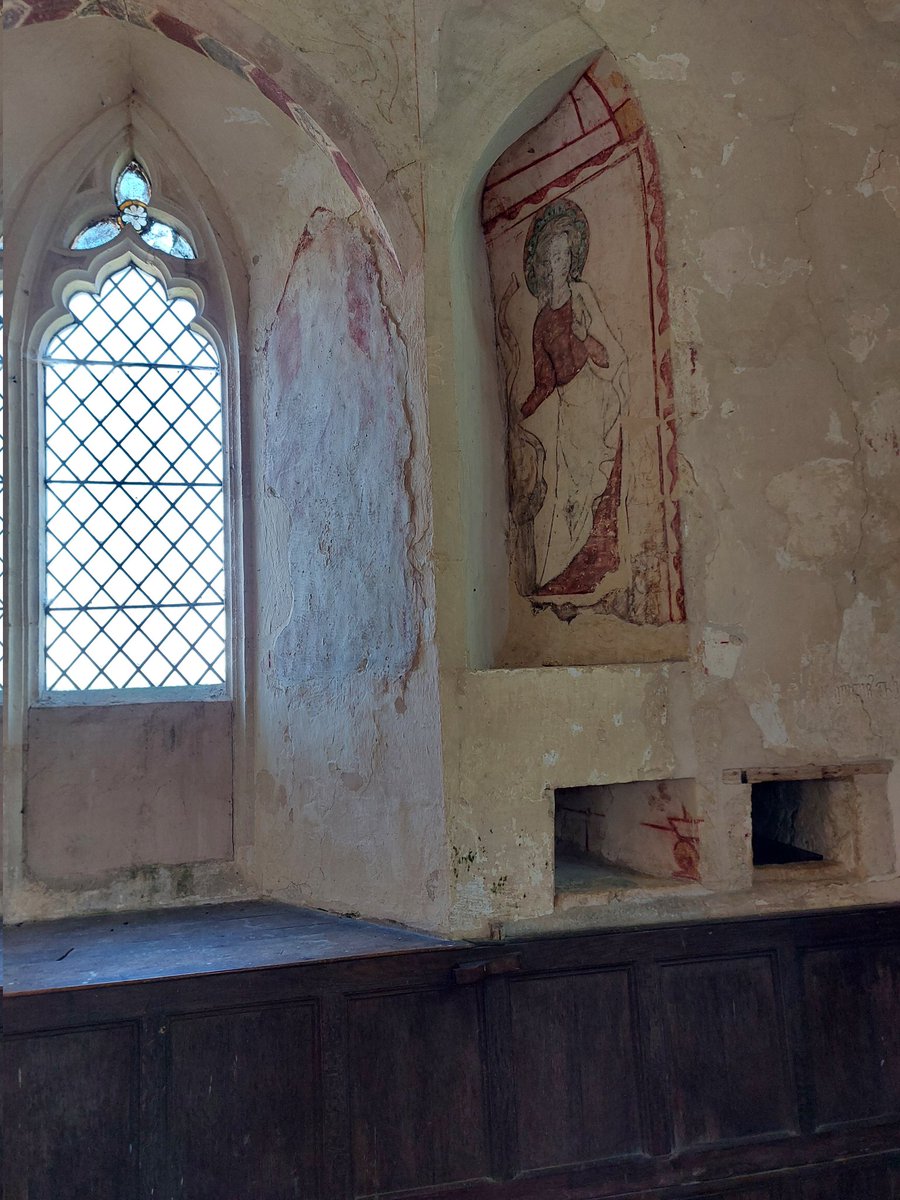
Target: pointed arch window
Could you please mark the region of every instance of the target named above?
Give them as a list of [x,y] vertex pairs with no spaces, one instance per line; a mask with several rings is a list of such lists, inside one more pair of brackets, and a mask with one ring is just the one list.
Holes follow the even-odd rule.
[[[197,288],[172,282],[165,258],[187,260],[196,258],[190,236],[150,214],[151,186],[148,172],[134,160],[119,174],[115,189],[117,215],[89,223],[70,245],[72,250],[95,250],[123,238],[123,254],[116,259],[105,249],[99,269],[68,285],[63,295],[64,311],[41,346],[39,360],[43,406],[43,693],[49,697],[66,693],[174,689],[220,695],[227,681],[226,464],[222,358],[216,338],[199,317],[203,299]],[[135,233],[154,254],[128,247]]]

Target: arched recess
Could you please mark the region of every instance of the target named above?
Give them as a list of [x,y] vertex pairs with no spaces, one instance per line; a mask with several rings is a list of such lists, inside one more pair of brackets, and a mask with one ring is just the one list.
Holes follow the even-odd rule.
[[[12,528],[6,565],[8,657],[4,698],[4,796],[5,842],[8,909],[22,916],[51,915],[123,901],[169,887],[179,872],[187,899],[194,891],[232,894],[241,886],[234,872],[235,818],[245,800],[239,782],[250,754],[244,657],[243,450],[241,401],[249,301],[239,239],[215,186],[173,129],[145,100],[129,94],[74,134],[67,129],[61,149],[13,181],[6,217],[11,289],[8,328],[10,368],[7,494]],[[59,705],[42,702],[38,615],[42,608],[41,352],[50,332],[71,322],[66,302],[73,288],[93,290],[109,272],[130,262],[146,268],[174,295],[185,295],[197,311],[196,326],[215,342],[222,365],[224,424],[230,501],[227,507],[231,642],[229,695],[213,701],[122,696],[112,705],[86,694]],[[99,251],[72,251],[72,239],[86,223],[110,211],[112,183],[125,163],[137,155],[152,180],[155,208],[189,234],[196,256],[190,262],[153,253],[136,238],[123,235]],[[17,172],[25,161],[15,147],[10,158]],[[38,147],[42,141],[39,120],[31,131]]]
[[305,63],[303,55],[226,3],[205,4],[200,0],[187,0],[179,5],[179,17],[148,0],[13,0],[4,6],[4,28],[7,32],[31,26],[81,18],[106,18],[161,35],[240,76],[301,128],[331,159],[390,255],[405,270],[421,255],[421,236],[390,165],[384,161],[369,131],[355,113]]
[[[247,572],[246,703],[249,729],[242,762],[236,735],[235,790],[225,855],[161,853],[159,835],[180,826],[123,812],[105,822],[119,857],[65,878],[37,878],[24,868],[22,827],[15,831],[25,767],[25,719],[8,712],[6,783],[16,780],[7,839],[11,909],[19,918],[272,892],[317,905],[439,926],[447,907],[440,866],[443,835],[435,655],[424,628],[434,602],[428,562],[430,523],[422,366],[421,278],[401,269],[333,159],[299,122],[262,101],[254,81],[158,31],[100,18],[26,25],[6,34],[19,120],[6,146],[9,271],[26,328],[31,274],[38,266],[22,249],[69,233],[75,213],[99,205],[113,166],[81,169],[88,150],[101,156],[131,121],[177,219],[197,215],[220,247],[233,301],[241,368],[245,547],[254,569]],[[180,822],[203,825],[186,789],[175,796]],[[85,823],[73,809],[69,826],[73,848],[91,843]],[[405,243],[412,258],[422,250],[406,203],[394,213],[413,232]],[[33,89],[38,64],[55,86]],[[84,125],[100,140],[79,144]],[[116,811],[117,797],[107,793],[104,812]]]
[[664,207],[659,161],[641,107],[608,49],[589,67],[547,118],[503,152],[485,179],[481,216],[488,255],[502,373],[502,408],[506,435],[510,570],[509,623],[498,666],[531,666],[671,657],[683,641],[684,605]]
[[[553,911],[554,789],[601,781],[606,769],[617,779],[642,778],[657,747],[670,754],[667,718],[644,718],[650,693],[666,698],[675,712],[683,675],[669,661],[686,656],[686,625],[638,626],[613,615],[583,611],[568,623],[546,608],[536,613],[514,585],[507,536],[510,524],[506,460],[509,411],[482,217],[483,188],[495,163],[517,144],[527,145],[531,131],[553,126],[554,114],[605,48],[596,33],[574,18],[502,53],[481,90],[429,134],[437,152],[429,155],[429,230],[447,230],[446,256],[430,269],[429,298],[434,370],[430,384],[431,426],[435,447],[435,539],[438,556],[438,610],[444,693],[443,741],[450,844],[470,865],[452,883],[451,922],[458,931],[484,930],[489,920],[547,915]],[[529,298],[520,255],[516,262],[521,299]],[[523,358],[531,366],[532,311]],[[644,288],[648,288],[646,237],[642,253]],[[665,163],[670,147],[664,137],[660,143]],[[520,632],[519,644],[510,646],[510,634]]]
[[[665,270],[665,237],[658,161],[642,112],[610,50],[600,48],[555,70],[552,56],[533,77],[541,81],[525,96],[518,82],[518,101],[484,139],[451,216],[450,283],[453,296],[453,338],[459,446],[460,531],[457,546],[464,618],[442,633],[458,655],[463,646],[467,665],[478,668],[594,665],[630,661],[661,661],[685,656],[686,638],[680,568],[674,416]],[[650,586],[655,595],[664,590],[666,599],[655,606],[623,596],[532,596],[540,587],[523,580],[514,559],[519,526],[513,515],[508,467],[510,435],[522,425],[520,410],[531,384],[512,413],[503,329],[514,310],[504,307],[505,322],[498,324],[497,310],[515,274],[515,306],[535,305],[527,331],[519,331],[517,387],[532,369],[532,330],[538,306],[524,280],[523,246],[512,251],[502,283],[497,275],[501,265],[492,250],[513,226],[524,235],[540,206],[586,184],[598,191],[604,169],[609,180],[626,160],[636,177],[618,202],[630,222],[626,231],[634,271],[609,272],[609,285],[616,294],[636,283],[644,292],[642,333],[627,337],[629,353],[638,337],[642,357],[640,402],[624,405],[642,435],[655,442],[656,498],[642,497],[642,504],[661,506],[653,535],[641,536],[637,556],[661,570],[662,583]],[[571,98],[589,87],[610,129],[616,129],[606,106],[587,78],[600,75],[628,127],[614,133],[618,154],[590,167],[599,149],[589,149],[593,133],[591,115],[580,115]],[[494,186],[518,153],[542,176],[534,188],[535,208],[508,213]],[[601,270],[604,258],[619,255],[614,223],[599,219],[588,267]],[[635,587],[608,589],[635,594],[652,572],[642,571]],[[538,417],[546,417],[558,401],[552,401]],[[569,156],[558,170],[558,150]],[[483,199],[497,208],[485,215]],[[507,101],[508,83],[497,101]],[[573,43],[584,33],[572,30]]]

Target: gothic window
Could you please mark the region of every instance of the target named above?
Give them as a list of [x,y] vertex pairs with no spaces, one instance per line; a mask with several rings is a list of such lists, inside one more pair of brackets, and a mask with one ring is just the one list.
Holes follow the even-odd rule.
[[[148,170],[133,160],[119,173],[115,188],[116,214],[89,222],[71,243],[71,250],[104,251],[99,265],[88,262],[83,276],[63,290],[63,310],[40,349],[43,446],[43,694],[173,688],[221,691],[227,680],[226,525],[222,358],[216,341],[200,320],[200,291],[173,278],[179,262],[196,259],[189,235],[153,214]],[[118,238],[124,254],[114,256]]]

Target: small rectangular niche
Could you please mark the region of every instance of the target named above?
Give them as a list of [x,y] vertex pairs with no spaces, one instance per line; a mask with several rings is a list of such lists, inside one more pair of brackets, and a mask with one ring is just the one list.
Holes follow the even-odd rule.
[[887,783],[893,764],[890,760],[862,760],[794,766],[732,768],[723,771],[723,782],[744,787],[750,805],[752,860],[758,882],[795,882],[804,874],[808,882],[811,873],[823,882],[845,879],[867,879],[887,875],[896,869],[895,843]]
[[751,784],[751,820],[753,864],[755,868],[822,865],[841,866],[850,869],[856,866],[856,810],[852,780],[813,778],[757,781]]
[[659,887],[663,882],[699,883],[701,876],[701,854],[700,833],[704,821],[696,816],[695,785],[692,779],[642,781],[555,789],[555,884],[557,893],[598,892],[629,888]]

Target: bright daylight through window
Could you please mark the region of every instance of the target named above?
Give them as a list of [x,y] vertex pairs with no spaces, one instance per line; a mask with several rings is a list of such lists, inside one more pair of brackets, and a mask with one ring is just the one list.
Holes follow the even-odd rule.
[[[218,348],[197,323],[197,305],[180,292],[170,293],[162,279],[127,254],[102,272],[99,285],[70,289],[65,302],[70,319],[44,345],[40,363],[44,398],[45,540],[44,688],[47,693],[117,689],[222,686],[226,678],[225,529],[222,373]],[[150,181],[144,169],[133,162],[120,174],[115,193],[120,215],[93,224],[73,242],[73,249],[93,249],[133,229],[148,246],[179,259],[195,257],[186,237],[149,215]],[[85,238],[102,223],[108,236]]]

